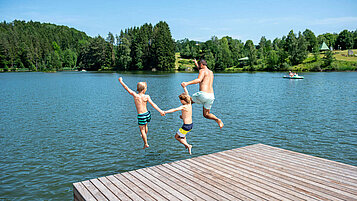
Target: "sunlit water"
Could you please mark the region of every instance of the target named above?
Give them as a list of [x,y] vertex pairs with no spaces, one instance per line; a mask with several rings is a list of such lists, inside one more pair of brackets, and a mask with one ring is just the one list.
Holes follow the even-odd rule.
[[[329,159],[357,166],[357,72],[305,73],[305,80],[288,80],[282,78],[283,73],[258,73],[216,74],[214,86],[216,99],[211,111],[224,121],[225,126],[221,131],[216,123],[202,117],[202,106],[194,105],[193,117],[194,128],[188,135],[188,142],[193,145],[192,156],[174,138],[174,134],[182,124],[179,111],[163,117],[149,105],[153,118],[149,125],[149,140],[150,148],[142,150],[143,143],[137,125],[136,112],[132,98],[117,81],[118,77],[122,75],[128,86],[135,90],[137,81],[148,81],[148,93],[154,102],[164,110],[180,106],[178,95],[183,92],[180,82],[197,78],[197,73],[157,74],[117,74],[66,72],[62,73],[0,73],[0,198],[31,200],[45,199],[66,200],[73,200],[72,183],[80,181],[198,156],[253,144],[261,143]],[[188,87],[191,95],[199,89],[197,85]]]

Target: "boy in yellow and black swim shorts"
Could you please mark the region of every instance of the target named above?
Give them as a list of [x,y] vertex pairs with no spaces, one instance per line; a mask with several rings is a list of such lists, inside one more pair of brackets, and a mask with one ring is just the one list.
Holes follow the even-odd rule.
[[179,98],[182,104],[180,107],[171,109],[163,112],[166,114],[167,113],[172,113],[181,110],[182,114],[180,117],[183,121],[183,125],[177,132],[175,136],[175,139],[179,141],[182,144],[188,149],[190,155],[191,153],[192,145],[188,144],[186,139],[186,135],[191,131],[193,127],[192,118],[192,103],[193,103],[192,99],[189,95],[187,90],[185,86],[184,89],[185,92],[179,95]]

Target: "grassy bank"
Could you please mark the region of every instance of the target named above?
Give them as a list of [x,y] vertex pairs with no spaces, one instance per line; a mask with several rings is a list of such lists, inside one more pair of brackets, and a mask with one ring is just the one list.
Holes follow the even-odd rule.
[[303,63],[298,65],[289,67],[288,70],[301,71],[356,71],[357,69],[357,49],[353,49],[355,50],[352,50],[354,54],[353,56],[348,56],[348,50],[343,50],[333,51],[333,60],[331,64],[329,65],[325,65],[324,61],[325,53],[318,54],[320,55],[316,61],[314,54],[309,54],[307,58],[303,61]]
[[[330,65],[326,65],[325,60],[325,53],[320,53],[316,59],[314,54],[309,54],[308,56],[301,64],[297,65],[291,66],[286,63],[278,71],[289,71],[287,70],[296,71],[312,72],[329,71],[357,71],[357,49],[353,49],[353,56],[348,56],[348,50],[338,51],[333,51],[333,60]],[[175,71],[193,71],[195,67],[193,62],[191,59],[187,59],[181,58],[180,54],[176,52],[175,59],[176,57],[175,66]],[[261,61],[263,60],[258,60],[258,65],[254,65],[252,68],[248,66],[234,66],[226,68],[223,72],[235,72],[252,71],[250,70],[259,71],[267,71],[267,66]]]

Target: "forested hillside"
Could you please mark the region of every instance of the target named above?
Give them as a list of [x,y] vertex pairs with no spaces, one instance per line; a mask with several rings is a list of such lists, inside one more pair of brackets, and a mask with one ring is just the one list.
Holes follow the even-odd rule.
[[[108,33],[106,39],[100,36],[90,37],[85,33],[69,27],[31,21],[27,22],[16,20],[10,23],[0,22],[0,72],[7,71],[50,71],[82,69],[91,70],[152,70],[169,71],[175,69],[175,50],[183,59],[205,59],[210,69],[218,71],[226,71],[233,68],[250,71],[258,70],[269,71],[295,70],[314,71],[339,70],[357,70],[357,51],[351,55],[343,54],[339,51],[330,50],[344,50],[357,49],[357,31],[344,30],[339,33],[327,33],[316,36],[311,30],[307,29],[303,32],[295,33],[292,29],[287,35],[280,38],[276,38],[272,41],[262,36],[258,44],[254,44],[252,40],[243,41],[227,36],[220,38],[214,36],[209,40],[205,42],[194,41],[187,39],[175,41],[172,37],[169,26],[166,22],[161,21],[154,26],[150,24],[145,24],[139,27],[124,28],[119,34]],[[327,50],[321,51],[320,47],[325,42]],[[178,70],[185,70],[184,65],[179,65]]]
[[92,38],[88,36],[84,33],[73,28],[46,23],[34,22],[30,21],[28,22],[16,20],[10,23],[4,22],[0,23],[0,70],[5,71],[16,69],[24,69],[32,71],[43,71],[72,70],[76,68],[80,68],[90,70],[151,70],[155,68],[157,70],[169,70],[174,68],[175,56],[175,43],[172,37],[168,24],[165,22],[160,22],[153,26],[150,24],[145,24],[140,27],[129,28],[116,35],[109,33],[106,39],[100,36]]
[[27,68],[31,70],[36,70],[40,71],[48,69],[58,69],[63,66],[72,67],[76,66],[78,56],[83,45],[92,40],[85,33],[65,26],[58,26],[53,24],[34,22],[31,21],[27,22],[14,20],[16,21],[9,23],[4,22],[0,23],[0,68]]

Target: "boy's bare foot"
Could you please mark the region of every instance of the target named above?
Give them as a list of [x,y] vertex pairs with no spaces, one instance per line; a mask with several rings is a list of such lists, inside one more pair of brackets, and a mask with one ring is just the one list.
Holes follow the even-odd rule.
[[191,153],[192,145],[189,145],[188,148],[189,153],[191,156]]
[[219,119],[215,121],[218,123],[219,126],[221,130],[222,129],[224,125],[221,119]]
[[147,145],[146,143],[143,148],[144,149],[149,147],[148,143]]

